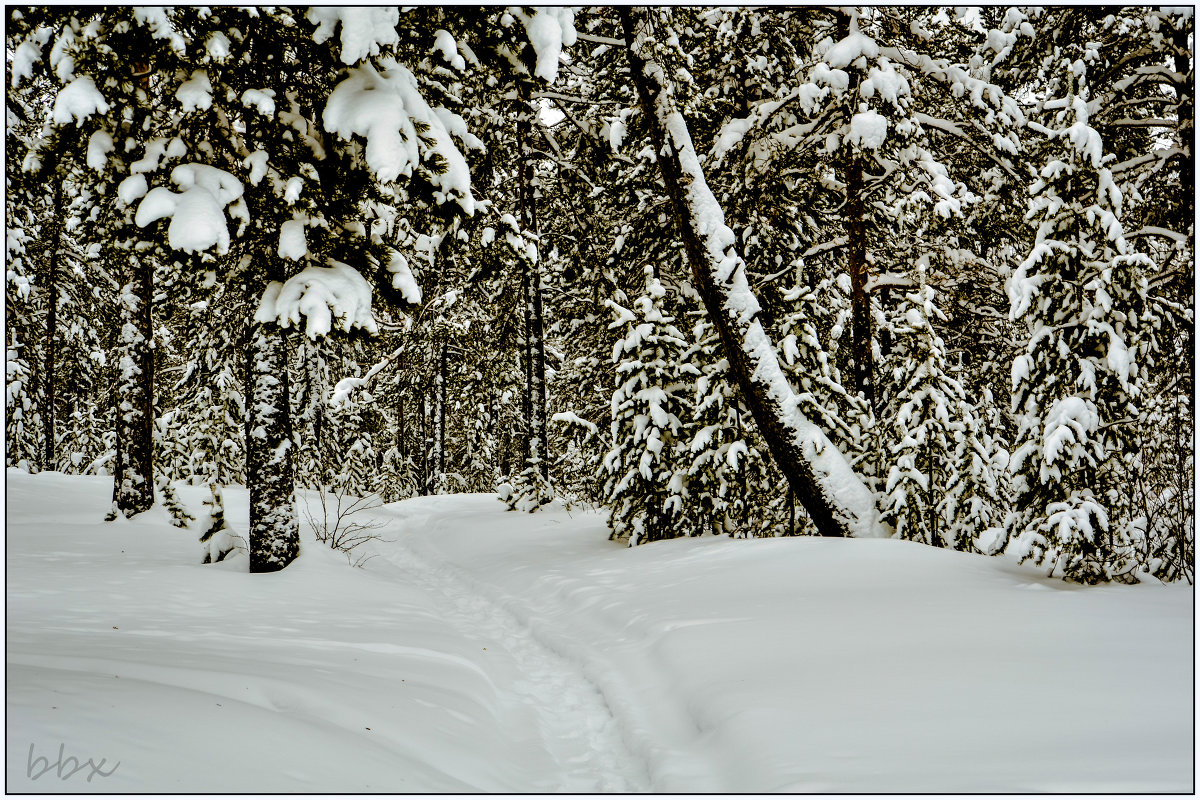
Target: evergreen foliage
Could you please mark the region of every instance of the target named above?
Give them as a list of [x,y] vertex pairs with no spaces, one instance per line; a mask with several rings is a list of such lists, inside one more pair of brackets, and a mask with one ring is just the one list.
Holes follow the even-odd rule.
[[[245,544],[252,570],[283,568],[299,551],[296,486],[393,501],[430,493],[497,491],[510,508],[534,512],[556,498],[604,507],[612,537],[632,544],[702,534],[754,537],[830,532],[795,493],[775,422],[809,420],[876,504],[861,528],[976,553],[1017,557],[1072,581],[1192,580],[1194,556],[1194,17],[1187,8],[669,8],[646,10],[521,8],[113,8],[53,6],[6,9],[6,465],[114,476],[114,511],[131,516],[158,502],[186,524],[171,482],[213,486],[209,561],[224,557],[220,486],[247,485],[253,501]],[[715,303],[685,244],[693,233],[717,241],[719,274],[745,283],[746,296]],[[696,156],[684,178],[708,183],[713,205],[677,206],[664,172],[688,139]],[[655,80],[679,116],[666,139],[638,92],[630,58],[658,69]],[[783,376],[769,395],[793,395],[772,421],[748,389],[771,361]],[[768,350],[748,359],[729,323],[759,327]],[[639,41],[627,41],[622,17],[638,22]]]

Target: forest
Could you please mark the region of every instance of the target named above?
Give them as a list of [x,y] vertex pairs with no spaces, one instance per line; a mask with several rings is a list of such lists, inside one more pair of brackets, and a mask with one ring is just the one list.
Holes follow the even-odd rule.
[[167,507],[181,527],[197,521],[176,496],[179,486],[204,487],[216,509],[224,486],[249,490],[250,523],[242,538],[201,530],[206,561],[245,548],[251,573],[284,570],[300,549],[298,490],[390,502],[422,495],[492,492],[516,515],[537,514],[553,500],[603,509],[610,538],[634,545],[681,537],[891,537],[1022,562],[1074,583],[1194,580],[1194,19],[1191,7],[550,8],[54,7],[6,8],[6,466],[26,471],[112,476],[112,519]]

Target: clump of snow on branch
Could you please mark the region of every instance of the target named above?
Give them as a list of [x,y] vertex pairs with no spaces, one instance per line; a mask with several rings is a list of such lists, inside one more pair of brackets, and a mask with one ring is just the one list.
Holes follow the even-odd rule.
[[108,156],[115,148],[112,136],[106,131],[101,129],[93,132],[89,138],[86,156],[86,165],[97,172],[102,172],[106,166]]
[[449,126],[465,134],[461,119],[435,111],[426,103],[410,70],[389,58],[381,60],[380,71],[369,63],[350,69],[348,76],[332,91],[322,116],[325,130],[347,141],[356,135],[366,139],[366,162],[379,180],[386,182],[409,176],[421,166],[422,158],[433,165],[422,172],[438,190],[437,198],[441,203],[453,198],[467,215],[474,214],[475,200],[471,192],[469,168],[464,157],[452,140]]
[[133,15],[135,19],[148,28],[154,38],[165,40],[175,52],[181,55],[186,52],[186,43],[184,38],[175,27],[168,15],[168,9],[164,7],[147,6],[133,7]]
[[509,12],[521,21],[536,55],[534,74],[552,84],[556,78],[562,48],[572,46],[576,41],[577,36],[574,25],[574,10],[570,8],[560,8],[542,7],[535,10],[533,14],[527,14],[519,8],[510,8]]
[[52,121],[57,124],[68,124],[74,120],[77,126],[95,113],[107,113],[110,107],[90,76],[82,76],[76,78],[58,92],[52,111]]
[[333,259],[327,259],[328,267],[310,266],[283,283],[273,282],[265,292],[255,316],[257,322],[276,322],[285,329],[305,321],[305,335],[315,339],[329,334],[335,326],[340,330],[347,331],[358,328],[372,334],[377,333],[378,328],[371,312],[372,287],[355,268]]
[[401,253],[394,251],[387,265],[387,270],[392,276],[392,282],[393,288],[397,289],[406,301],[413,304],[420,304],[422,299],[422,292],[412,272],[407,258]]
[[51,36],[52,32],[48,26],[41,26],[28,38],[16,48],[11,65],[11,88],[17,88],[23,80],[32,78],[34,66],[42,59],[42,49]]
[[[171,218],[167,240],[172,248],[186,252],[200,252],[215,246],[218,254],[228,252],[230,240],[224,209],[232,203],[241,202],[244,185],[235,177],[226,171],[206,165],[189,163],[179,165],[172,171],[171,180],[182,190],[179,194],[165,187],[157,187],[149,191],[139,205],[135,217],[136,224],[142,228],[160,219]],[[231,208],[231,214],[236,215],[239,210]]]
[[383,47],[394,46],[400,42],[396,27],[399,21],[399,7],[311,7],[306,14],[308,21],[318,25],[312,37],[319,45],[330,39],[340,24],[341,61],[345,64],[352,65],[370,56],[378,55]]
[[308,253],[307,241],[305,230],[306,224],[304,219],[296,218],[283,223],[281,227],[277,252],[280,257],[293,260],[303,259]]
[[850,31],[847,37],[834,44],[825,54],[824,62],[834,69],[843,69],[862,57],[869,59],[875,59],[879,53],[879,48],[875,40],[859,31],[857,16],[852,16],[850,22]]
[[194,70],[187,81],[183,82],[176,91],[175,96],[180,103],[184,112],[190,112],[198,110],[206,110],[212,106],[212,86],[206,70]]
[[453,36],[443,29],[439,29],[435,32],[434,53],[440,53],[444,59],[448,63],[455,69],[461,71],[466,68],[466,61],[458,52],[457,45]]
[[857,145],[864,149],[877,150],[885,143],[889,124],[887,119],[874,110],[867,110],[854,115],[845,138],[847,143]]

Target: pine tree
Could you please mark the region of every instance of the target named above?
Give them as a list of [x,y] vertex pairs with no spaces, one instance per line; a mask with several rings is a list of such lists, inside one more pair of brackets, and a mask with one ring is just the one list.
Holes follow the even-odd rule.
[[1051,563],[1051,572],[1088,583],[1127,576],[1133,565],[1128,495],[1118,478],[1120,462],[1128,451],[1142,383],[1141,355],[1148,343],[1143,331],[1154,323],[1146,303],[1147,283],[1144,271],[1153,265],[1146,256],[1131,251],[1121,226],[1122,193],[1113,180],[1100,135],[1089,124],[1085,67],[1081,61],[1063,64],[1076,91],[1045,105],[1058,113],[1047,147],[1049,158],[1032,189],[1029,217],[1038,227],[1033,250],[1012,276],[1008,286],[1013,319],[1023,322],[1030,334],[1024,352],[1012,363],[1013,408],[1021,420],[1011,465],[1017,495],[1014,548],[1020,559]]
[[882,417],[891,428],[885,462],[891,464],[880,501],[884,521],[892,525],[899,537],[960,550],[995,552],[1004,542],[1002,534],[1003,493],[998,473],[1008,457],[983,433],[976,407],[967,400],[963,385],[950,374],[944,342],[934,329],[933,319],[945,318],[936,304],[934,290],[925,280],[924,269],[918,268],[918,290],[907,294],[890,328],[897,339],[890,361],[896,365],[891,377],[892,392]]
[[631,309],[609,301],[617,319],[609,326],[624,333],[613,349],[613,360],[617,365],[618,387],[612,398],[611,447],[603,463],[608,476],[604,489],[610,510],[609,525],[612,539],[627,539],[630,546],[687,535],[690,522],[686,513],[687,477],[686,462],[680,462],[682,418],[687,416],[686,376],[697,372],[680,358],[686,342],[670,316],[663,314],[663,299],[667,291],[648,266],[644,293],[633,302]]

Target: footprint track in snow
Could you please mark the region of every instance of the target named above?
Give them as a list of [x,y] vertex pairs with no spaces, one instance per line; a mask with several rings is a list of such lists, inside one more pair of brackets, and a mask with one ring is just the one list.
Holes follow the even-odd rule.
[[[407,582],[441,601],[447,623],[467,635],[499,642],[511,657],[521,677],[507,686],[518,700],[536,714],[544,746],[562,772],[547,790],[577,793],[597,792],[614,793],[644,792],[650,789],[643,765],[629,751],[620,734],[618,724],[600,690],[584,674],[581,668],[546,647],[513,615],[474,590],[448,566],[434,564],[403,542],[403,536],[396,536],[378,557],[401,572]],[[394,519],[388,521],[398,532],[421,525],[420,518]]]

